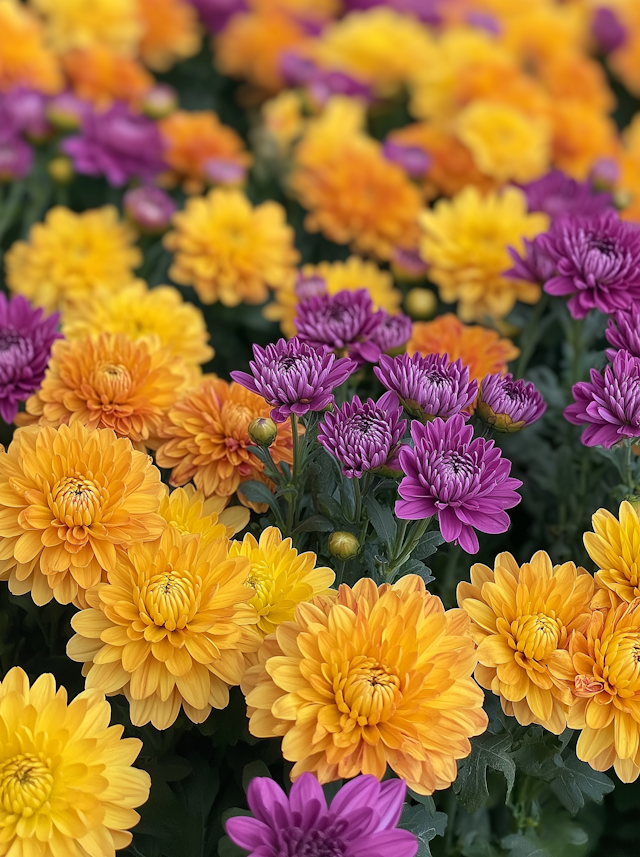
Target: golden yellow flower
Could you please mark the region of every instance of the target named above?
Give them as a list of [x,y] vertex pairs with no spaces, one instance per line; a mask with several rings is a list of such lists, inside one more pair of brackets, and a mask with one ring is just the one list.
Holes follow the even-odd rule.
[[496,557],[494,570],[479,563],[471,567],[471,583],[461,582],[457,589],[458,602],[471,619],[471,633],[478,646],[478,666],[474,675],[480,684],[498,695],[505,713],[516,718],[523,725],[538,723],[558,735],[565,729],[571,697],[566,681],[572,679],[571,659],[568,650],[572,632],[585,630],[591,616],[590,603],[594,589],[593,576],[570,562],[553,567],[546,552],[538,551],[529,563],[519,566],[511,554],[503,552]]
[[619,507],[619,519],[602,507],[592,517],[593,532],[584,533],[584,543],[589,555],[599,568],[595,578],[625,602],[631,602],[640,595],[640,522],[634,509],[629,502],[625,501]]
[[51,312],[70,302],[85,300],[93,291],[100,288],[115,291],[128,285],[134,280],[133,272],[142,262],[142,252],[134,244],[136,237],[134,230],[126,224],[119,222],[117,209],[111,205],[77,214],[64,207],[56,206],[48,211],[44,222],[35,224],[30,230],[28,240],[15,242],[5,254],[5,263],[7,284],[12,292],[24,295],[35,305]]
[[202,39],[195,8],[186,0],[137,0],[138,7],[144,27],[140,48],[141,59],[152,69],[160,72],[167,71],[178,61],[192,56],[199,51]]
[[371,579],[362,579],[352,588],[341,586],[336,600],[319,597],[312,603],[299,604],[294,621],[281,624],[259,652],[260,663],[248,669],[241,686],[247,697],[250,733],[258,737],[283,736],[282,751],[284,758],[295,763],[290,776],[294,779],[307,770],[315,773],[322,783],[366,773],[382,778],[388,765],[416,791],[423,795],[449,786],[457,777],[456,760],[467,756],[471,749],[469,738],[486,730],[487,718],[482,708],[483,694],[470,676],[476,664],[475,648],[468,631],[468,619],[462,610],[444,611],[441,600],[427,592],[421,578],[409,574],[393,585],[376,586]]
[[108,109],[114,102],[123,101],[135,109],[139,108],[145,96],[153,86],[154,79],[139,61],[131,57],[124,56],[116,50],[97,44],[85,49],[72,51],[63,56],[62,63],[72,89],[79,98],[89,101],[101,110]]
[[429,277],[438,285],[441,298],[446,304],[458,301],[458,314],[463,321],[480,321],[486,318],[499,319],[507,315],[518,300],[534,304],[542,294],[538,285],[509,277],[503,273],[513,265],[508,246],[524,253],[523,239],[534,237],[548,228],[549,217],[541,213],[528,214],[525,194],[517,188],[508,187],[500,193],[490,193],[483,197],[475,187],[468,187],[451,200],[440,200],[433,208],[422,213],[421,221],[423,231],[421,254],[429,266]]
[[229,542],[225,536],[204,545],[197,536],[183,535],[174,527],[167,527],[158,545],[131,544],[127,555],[121,554],[107,582],[88,592],[89,608],[76,614],[71,621],[76,634],[66,648],[69,657],[85,664],[86,689],[95,688],[109,694],[124,693],[129,701],[131,722],[138,727],[150,722],[160,730],[172,726],[182,707],[192,722],[202,723],[213,708],[224,709],[229,701],[229,686],[239,685],[244,669],[243,653],[256,651],[263,640],[254,628],[257,618],[254,609],[247,604],[254,592],[245,584],[249,562],[243,557],[229,557]]
[[204,494],[196,489],[192,484],[188,484],[183,488],[175,488],[171,493],[165,485],[166,493],[160,504],[159,512],[166,522],[177,529],[182,535],[199,534],[202,546],[206,546],[210,542],[221,537],[230,538],[247,526],[250,518],[250,511],[242,506],[227,507],[228,498],[216,497],[205,499]]
[[7,451],[0,450],[0,579],[9,581],[11,593],[22,594],[30,591],[35,604],[42,605],[54,598],[61,603],[76,602],[83,606],[85,591],[99,582],[104,572],[115,568],[118,549],[135,541],[149,541],[159,537],[165,523],[157,511],[163,492],[159,471],[152,465],[148,456],[133,449],[130,442],[108,430],[89,431],[79,421],[68,427],[29,427],[18,430]]
[[30,0],[32,7],[44,18],[47,38],[58,53],[63,53],[75,49],[83,49],[98,44],[104,45],[125,54],[133,54],[142,35],[143,27],[136,4],[130,0],[93,0],[89,3],[84,0]]
[[549,124],[544,119],[531,117],[516,107],[488,99],[480,99],[473,102],[460,112],[455,122],[457,136],[468,148],[481,172],[500,181],[513,181],[524,183],[534,180],[548,171],[551,148],[551,136]]
[[145,771],[131,767],[143,746],[137,738],[122,738],[123,725],[109,725],[111,709],[103,694],[93,691],[82,692],[69,703],[64,687],[57,689],[54,676],[48,673],[39,676],[31,687],[27,675],[20,667],[13,667],[0,683],[0,848],[3,855],[41,857],[69,855],[75,857],[115,857],[115,852],[128,846],[133,838],[128,830],[140,820],[135,808],[147,801],[151,780]]
[[184,300],[179,291],[171,286],[163,285],[150,289],[143,281],[139,280],[117,291],[95,290],[85,300],[63,308],[62,317],[62,332],[67,339],[79,339],[91,336],[97,336],[102,332],[126,334],[131,340],[143,339],[150,344],[158,342],[162,348],[186,363],[194,366],[208,362],[214,355],[213,349],[207,344],[210,336],[201,310],[193,304]]
[[640,769],[640,598],[621,605],[611,593],[609,609],[594,611],[587,630],[573,634],[570,647],[573,665],[573,690],[575,698],[568,717],[569,728],[582,730],[576,748],[577,756],[596,770],[605,771],[613,765],[618,776],[624,783],[637,780]]
[[5,92],[20,86],[32,88],[44,93],[53,94],[59,91],[63,85],[63,79],[56,56],[45,46],[41,24],[28,8],[17,0],[0,0],[0,92]]
[[172,279],[181,285],[193,285],[202,301],[208,305],[219,300],[226,306],[235,306],[242,302],[258,304],[266,301],[270,291],[293,281],[299,255],[294,246],[294,231],[287,223],[284,210],[279,203],[268,201],[253,207],[244,193],[238,190],[213,189],[205,197],[189,199],[184,210],[174,216],[174,229],[163,238],[166,248],[175,254],[169,273]]
[[242,542],[232,542],[229,556],[243,556],[250,560],[249,574],[245,582],[255,591],[250,603],[258,614],[258,628],[263,636],[273,633],[282,622],[292,621],[298,604],[310,601],[316,595],[331,595],[328,589],[336,578],[334,573],[329,567],[315,567],[317,556],[312,552],[299,553],[293,548],[291,538],[283,539],[280,530],[270,526],[261,533],[259,543],[251,533],[246,534]]
[[188,375],[188,369],[168,351],[144,340],[133,341],[125,334],[102,333],[96,338],[69,340],[62,339],[55,342],[42,385],[26,402],[27,417],[18,424],[37,422],[41,425],[56,427],[80,422],[90,430],[98,428],[113,430],[117,436],[129,438],[136,447],[144,451],[146,446],[153,447],[157,444],[160,426],[167,412],[176,402]]

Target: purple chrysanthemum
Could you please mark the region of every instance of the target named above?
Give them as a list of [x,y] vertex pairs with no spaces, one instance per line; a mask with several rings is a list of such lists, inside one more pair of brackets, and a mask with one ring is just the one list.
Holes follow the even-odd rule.
[[431,354],[423,357],[418,352],[413,355],[403,354],[394,358],[384,355],[380,357],[378,366],[374,368],[374,372],[383,385],[389,390],[395,392],[409,414],[422,422],[427,422],[437,417],[448,419],[459,413],[474,401],[477,393],[477,381],[469,381],[469,370],[460,359],[450,363],[447,355]]
[[557,274],[545,283],[544,290],[550,294],[559,296],[572,295],[567,304],[573,318],[584,318],[593,307],[606,314],[630,307],[635,302],[640,301],[640,227],[636,224],[620,221],[616,212],[606,212],[598,216],[587,218],[564,218],[556,222],[548,232],[540,237],[542,249],[556,264]]
[[216,33],[223,29],[232,17],[249,9],[246,0],[188,0],[197,10],[203,23],[211,32]]
[[385,159],[400,166],[411,178],[421,178],[428,170],[432,160],[425,150],[417,146],[401,145],[390,140],[386,140],[383,145],[382,152]]
[[406,791],[406,782],[394,778],[381,783],[372,775],[358,776],[342,786],[328,806],[321,786],[311,773],[303,773],[295,782],[288,797],[274,781],[268,778],[257,777],[252,780],[247,791],[247,800],[254,817],[236,816],[226,821],[226,832],[235,844],[249,851],[249,857],[366,857],[414,857],[419,847],[414,833],[396,828],[400,817]]
[[17,136],[0,141],[0,183],[11,182],[24,178],[30,172],[33,162],[33,150],[31,146],[19,137]]
[[22,87],[17,87],[5,95],[0,95],[0,140],[5,140],[19,134],[23,134],[34,141],[41,141],[51,133],[51,127],[45,115],[46,99],[42,93]]
[[317,104],[324,105],[333,95],[343,95],[352,98],[358,98],[368,102],[373,100],[373,95],[370,86],[343,72],[336,70],[317,70],[313,77],[308,83],[310,95]]
[[345,351],[359,343],[358,357],[373,362],[377,359],[378,350],[373,344],[369,350],[365,347],[384,318],[384,312],[374,312],[370,294],[364,289],[354,292],[345,290],[333,295],[321,295],[302,302],[298,306],[295,321],[298,339],[316,348],[325,346],[332,350]]
[[134,114],[124,104],[117,104],[104,113],[88,113],[83,120],[81,135],[69,138],[62,143],[61,149],[73,159],[77,173],[94,176],[105,176],[110,185],[118,187],[126,184],[130,179],[151,180],[165,168],[162,158],[163,143],[157,125],[146,117]]
[[607,7],[599,7],[594,12],[592,22],[591,31],[599,49],[602,53],[607,54],[622,46],[626,41],[628,36],[626,28],[614,10]]
[[474,528],[482,532],[495,534],[506,532],[511,522],[505,510],[516,506],[522,498],[515,492],[523,483],[509,476],[512,463],[503,457],[493,441],[473,437],[473,427],[466,425],[463,415],[456,415],[446,422],[438,418],[425,426],[415,420],[410,427],[415,448],[402,445],[399,455],[400,465],[405,474],[398,488],[401,499],[396,502],[395,513],[400,519],[419,520],[438,514],[441,533],[445,540],[459,545],[469,553],[476,553],[480,547]]
[[508,251],[515,263],[513,267],[505,272],[505,276],[528,281],[543,285],[548,280],[556,273],[556,264],[547,254],[540,240],[541,236],[537,236],[533,241],[523,239],[525,250],[524,256],[520,256],[514,248],[508,247]]
[[617,351],[624,350],[636,357],[640,358],[640,306],[633,306],[625,311],[618,311],[608,322],[606,333],[606,338],[613,348],[607,350],[607,358],[613,363]]
[[411,336],[412,330],[412,320],[401,312],[393,316],[382,310],[383,319],[373,332],[370,339],[363,343],[357,343],[350,348],[349,355],[360,364],[367,362],[373,363],[377,362],[383,353],[392,354],[402,351]]
[[303,272],[299,272],[297,278],[295,286],[295,292],[299,303],[309,300],[314,297],[319,297],[327,294],[326,282],[324,278],[318,275],[312,274],[306,276]]
[[5,422],[10,423],[15,419],[19,402],[24,401],[41,385],[50,356],[53,342],[62,336],[56,330],[59,317],[57,313],[43,318],[43,309],[33,309],[25,298],[19,295],[8,301],[4,294],[0,293],[0,415]]
[[564,410],[565,418],[574,425],[587,425],[580,439],[585,446],[601,445],[608,449],[618,442],[630,438],[640,438],[640,359],[622,350],[617,352],[611,364],[606,367],[603,374],[592,368],[590,374],[591,382],[580,382],[573,386],[572,393],[575,401]]
[[555,170],[540,178],[522,187],[527,199],[529,211],[542,212],[548,214],[553,222],[563,217],[573,216],[593,217],[613,209],[613,200],[611,194],[595,192],[588,182],[581,183],[563,173],[559,170]]
[[154,186],[143,186],[128,190],[123,196],[123,205],[126,215],[144,232],[150,234],[158,234],[167,229],[173,215],[177,209],[175,201],[164,191]]
[[374,470],[386,465],[394,465],[398,446],[406,428],[406,420],[402,420],[402,408],[395,393],[387,392],[376,403],[372,398],[362,403],[358,396],[354,396],[353,400],[332,412],[327,413],[319,427],[318,440],[330,454],[334,456],[342,465],[342,473],[349,478],[359,478],[366,472]]
[[356,368],[356,364],[348,358],[337,359],[334,353],[323,348],[316,349],[294,337],[288,340],[281,339],[275,344],[270,344],[263,348],[258,345],[253,346],[254,360],[250,362],[252,375],[237,370],[230,373],[233,380],[261,396],[272,406],[271,417],[276,422],[283,422],[292,414],[299,416],[312,411],[319,411],[333,403],[333,389],[343,383]]
[[481,381],[475,412],[479,417],[498,431],[513,433],[538,420],[546,410],[546,404],[534,385],[523,380],[514,381],[511,373],[506,375],[496,374],[489,374]]

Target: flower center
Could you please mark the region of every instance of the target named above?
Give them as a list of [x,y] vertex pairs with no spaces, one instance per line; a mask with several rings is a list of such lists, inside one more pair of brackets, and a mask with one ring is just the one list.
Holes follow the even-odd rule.
[[0,764],[0,804],[7,813],[27,817],[31,816],[49,800],[53,786],[53,777],[46,757],[42,754],[25,753],[13,756],[6,761]]
[[468,456],[454,451],[444,453],[441,461],[441,465],[444,470],[454,477],[464,476],[471,477],[475,471],[474,463]]
[[192,620],[196,613],[200,602],[200,585],[194,581],[188,571],[182,571],[168,570],[153,576],[142,588],[140,596],[140,607],[141,613],[146,614],[156,626],[164,627],[169,631],[181,630]]
[[618,691],[623,690],[635,692],[640,691],[640,631],[616,631],[609,640],[603,641],[601,655],[603,660],[602,673],[604,679]]
[[401,695],[399,678],[394,670],[372,658],[362,655],[345,664],[334,664],[332,668],[333,687],[336,704],[342,714],[341,721],[342,728],[353,728],[353,720],[358,726],[374,725],[380,722],[389,720],[395,711]]
[[344,857],[348,846],[338,834],[336,829],[339,825],[334,825],[324,830],[316,829],[306,830],[302,827],[293,826],[279,830],[275,857]]
[[4,366],[9,367],[25,366],[30,364],[34,356],[33,342],[29,339],[24,337],[12,329],[0,330],[0,367]]
[[49,497],[49,507],[59,521],[70,527],[83,526],[88,526],[101,519],[102,493],[101,489],[91,480],[75,476],[69,476],[61,478],[54,486]]
[[531,615],[525,615],[515,620],[510,627],[518,650],[529,660],[542,661],[557,649],[562,635],[562,626],[558,620],[545,614],[540,613]]
[[596,238],[592,238],[589,243],[590,248],[606,256],[610,256],[614,255],[616,248],[614,242],[604,237],[600,237]]
[[127,397],[130,391],[132,384],[132,379],[128,369],[124,365],[111,362],[103,362],[97,366],[94,375],[94,385],[97,392],[101,397],[104,403],[110,403],[116,400],[121,400]]

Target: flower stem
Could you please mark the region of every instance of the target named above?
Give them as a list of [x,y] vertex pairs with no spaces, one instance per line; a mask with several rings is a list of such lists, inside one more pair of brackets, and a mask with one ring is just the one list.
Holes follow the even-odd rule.
[[522,333],[521,339],[522,343],[522,350],[517,364],[515,378],[523,378],[530,360],[544,332],[544,327],[540,326],[540,321],[545,311],[549,304],[550,298],[548,294],[543,292],[542,296],[536,305]]

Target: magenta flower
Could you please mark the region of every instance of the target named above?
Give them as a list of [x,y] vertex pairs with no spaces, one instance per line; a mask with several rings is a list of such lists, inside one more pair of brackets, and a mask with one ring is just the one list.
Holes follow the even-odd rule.
[[311,773],[303,773],[295,782],[288,797],[274,781],[268,778],[257,777],[252,780],[247,791],[247,800],[254,817],[236,816],[226,821],[226,832],[235,844],[249,851],[249,857],[414,857],[418,850],[418,843],[413,833],[397,828],[406,792],[406,782],[394,778],[381,783],[372,775],[358,776],[342,786],[328,806],[321,786]]
[[19,137],[15,136],[4,140],[0,140],[0,183],[11,182],[24,178],[30,172],[33,162],[33,150],[31,146]]
[[46,98],[42,93],[20,86],[4,95],[0,95],[0,140],[5,140],[19,133],[24,135],[35,142],[43,141],[51,132],[51,127],[46,117]]
[[505,272],[505,276],[528,281],[543,285],[556,274],[556,264],[549,256],[540,240],[542,236],[538,236],[532,240],[524,239],[525,253],[522,258],[514,248],[508,247],[508,251],[515,263],[513,267]]
[[142,186],[127,191],[123,198],[123,207],[126,214],[134,224],[147,234],[160,234],[168,228],[172,217],[177,209],[176,203],[166,192],[154,186]]
[[498,431],[513,433],[538,420],[546,410],[546,404],[534,385],[523,380],[514,381],[511,373],[506,375],[496,374],[489,374],[481,381],[475,412],[482,420]]
[[4,294],[0,293],[0,415],[6,423],[10,423],[15,419],[19,402],[24,401],[41,385],[50,356],[53,342],[62,336],[56,329],[59,317],[57,313],[43,318],[43,309],[33,309],[25,298],[19,295],[8,301]]
[[382,5],[388,6],[399,12],[409,14],[425,23],[436,26],[442,23],[442,15],[439,8],[446,0],[345,0],[346,11],[365,10]]
[[306,275],[302,272],[298,272],[295,288],[296,295],[299,303],[309,300],[314,297],[320,297],[328,294],[327,291],[325,279],[317,274]]
[[324,105],[332,95],[343,95],[353,98],[359,98],[368,102],[373,100],[373,95],[371,89],[368,85],[341,71],[333,70],[317,70],[313,77],[308,83],[310,95],[317,104]]
[[400,465],[405,474],[398,488],[401,499],[396,502],[395,513],[399,519],[418,520],[428,518],[437,513],[441,532],[445,541],[457,543],[468,553],[476,553],[480,547],[474,528],[482,532],[496,534],[506,532],[511,522],[505,510],[517,505],[522,498],[515,492],[523,483],[509,476],[512,462],[501,457],[501,452],[492,441],[473,437],[473,427],[466,425],[463,415],[456,415],[446,422],[438,418],[425,426],[415,420],[410,427],[415,448],[402,445],[399,455]]
[[216,33],[223,29],[232,17],[249,9],[246,0],[189,0],[193,6],[195,6],[200,16],[203,23],[211,32]]
[[613,200],[611,194],[595,192],[588,182],[581,183],[563,173],[559,170],[554,170],[541,178],[523,186],[523,190],[527,198],[528,207],[529,211],[543,212],[549,215],[553,223],[561,217],[576,216],[593,217],[613,209]]
[[406,420],[402,420],[402,408],[395,393],[387,392],[376,402],[370,399],[362,403],[358,396],[354,396],[353,400],[332,412],[327,413],[319,427],[318,442],[342,464],[342,473],[349,478],[359,478],[366,472],[375,470],[386,465],[394,468],[397,449],[406,428]]
[[324,348],[316,349],[294,337],[288,340],[281,339],[275,344],[269,344],[264,349],[258,345],[253,346],[254,360],[250,362],[251,374],[239,371],[230,372],[233,380],[261,396],[272,406],[271,417],[276,422],[283,422],[292,414],[299,416],[312,411],[321,411],[334,401],[332,390],[344,382],[357,366],[350,358],[336,359],[336,355]]
[[615,50],[624,44],[628,37],[626,28],[621,21],[619,17],[613,9],[606,7],[600,7],[594,10],[591,30],[598,47],[602,53],[607,54]]
[[474,401],[477,393],[477,381],[469,381],[469,370],[460,359],[450,364],[447,355],[430,354],[424,357],[417,353],[412,356],[405,354],[392,358],[383,354],[379,360],[379,366],[374,367],[374,373],[385,387],[396,394],[409,414],[422,422],[427,422],[439,417],[446,420],[459,413]]
[[373,363],[377,362],[383,353],[396,354],[403,350],[412,333],[412,322],[409,317],[401,313],[394,315],[390,315],[381,310],[383,316],[382,320],[372,334],[370,339],[364,343],[357,343],[350,348],[349,355],[361,365],[367,362]]
[[385,159],[400,166],[411,178],[421,178],[428,171],[431,161],[430,156],[421,148],[417,146],[410,146],[398,144],[390,140],[384,142],[382,151]]
[[607,357],[612,363],[618,350],[627,351],[635,357],[640,358],[640,307],[634,305],[626,311],[622,310],[615,313],[613,317],[609,319],[605,337],[614,348],[607,350]]
[[584,318],[593,307],[606,314],[630,307],[635,302],[640,301],[640,226],[620,220],[615,212],[606,212],[595,217],[565,218],[558,220],[547,233],[540,237],[542,249],[556,264],[557,274],[546,282],[544,289],[550,294],[559,296],[572,295],[567,304],[573,318]]
[[592,368],[590,374],[591,382],[580,382],[573,386],[572,391],[575,402],[565,409],[565,418],[574,425],[587,425],[580,439],[585,446],[601,445],[608,449],[618,442],[630,438],[640,438],[640,359],[627,352],[621,350],[615,355],[611,365],[605,368],[604,375]]
[[384,312],[374,312],[370,296],[366,289],[353,292],[345,290],[333,295],[321,295],[302,302],[298,305],[295,323],[299,340],[317,348],[325,346],[332,350],[347,351],[359,343],[358,357],[373,362],[377,360],[379,351],[375,345],[366,347],[374,332],[384,319]]

